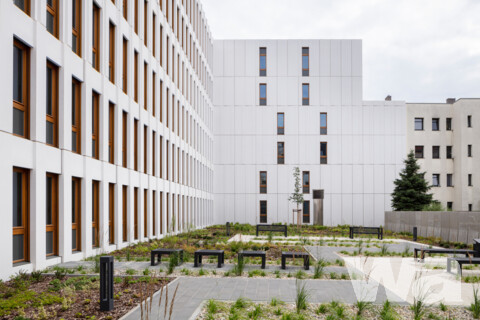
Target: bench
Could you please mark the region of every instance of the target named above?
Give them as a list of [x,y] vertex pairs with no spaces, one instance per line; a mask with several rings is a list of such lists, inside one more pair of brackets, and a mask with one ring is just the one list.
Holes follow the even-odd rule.
[[256,236],[258,237],[260,231],[280,232],[283,232],[285,237],[287,237],[287,226],[285,225],[275,225],[261,224],[257,224],[256,229]]
[[303,258],[304,262],[304,268],[305,270],[309,270],[309,263],[310,257],[308,253],[304,252],[282,252],[281,261],[281,267],[282,269],[286,269],[286,258],[294,258],[292,259],[299,258]]
[[451,273],[451,263],[453,262],[457,262],[457,273],[461,278],[462,274],[462,268],[463,264],[480,264],[480,258],[462,258],[450,257],[448,258],[447,259],[447,272]]
[[468,258],[470,256],[478,257],[478,253],[477,252],[473,250],[461,249],[445,249],[441,248],[437,249],[431,248],[414,248],[414,259],[416,260],[418,257],[418,252],[420,252],[420,260],[424,260],[426,252],[427,253],[431,255],[432,254],[457,254],[464,255]]
[[216,256],[218,261],[217,268],[221,268],[224,263],[224,250],[213,250],[201,249],[203,250],[199,250],[195,251],[194,256],[194,266],[195,268],[199,267],[202,263],[202,257],[205,256]]
[[383,240],[383,228],[381,227],[349,227],[349,235],[350,239],[353,239],[354,238],[354,234],[377,234],[379,240]]
[[[151,251],[151,266],[154,266],[161,262],[161,256],[164,255],[170,255],[176,253],[179,255],[180,263],[181,264],[183,264],[183,249],[156,249]],[[156,264],[155,261],[155,257],[158,257],[158,261]]]
[[264,269],[265,269],[266,265],[266,252],[262,251],[242,251],[238,253],[238,257],[239,261],[244,259],[242,258],[245,257],[261,257],[262,261],[262,265],[261,268]]

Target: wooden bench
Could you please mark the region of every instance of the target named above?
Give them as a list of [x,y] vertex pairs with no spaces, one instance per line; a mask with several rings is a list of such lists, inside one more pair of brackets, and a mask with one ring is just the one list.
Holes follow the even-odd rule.
[[305,252],[282,252],[281,261],[281,267],[282,269],[286,269],[286,258],[294,258],[292,259],[299,258],[303,258],[304,262],[304,268],[305,270],[309,270],[309,254]]
[[462,270],[463,264],[480,264],[480,258],[464,258],[450,257],[448,258],[447,259],[447,272],[451,273],[451,263],[453,262],[457,262],[457,273],[461,278],[462,274]]
[[195,268],[199,267],[202,263],[202,257],[205,256],[216,256],[218,261],[217,268],[221,268],[224,263],[224,250],[213,250],[201,249],[203,250],[199,250],[195,251],[194,256],[194,266]]
[[258,237],[260,231],[280,232],[283,232],[285,237],[287,237],[287,226],[285,225],[275,225],[261,224],[257,224],[256,229],[256,236]]
[[353,239],[354,238],[354,234],[377,234],[379,240],[383,240],[383,228],[379,227],[349,227],[349,231],[350,235],[349,234],[350,239]]
[[264,269],[266,268],[266,252],[262,251],[242,251],[238,253],[238,258],[239,260],[243,260],[243,257],[261,257],[262,261],[262,263],[261,268]]
[[464,255],[468,258],[470,256],[476,256],[477,252],[473,250],[461,249],[445,249],[441,248],[437,249],[431,248],[414,248],[414,260],[418,259],[418,252],[420,252],[420,260],[424,260],[425,256],[425,254],[456,254]]
[[[151,251],[151,266],[154,266],[161,262],[161,256],[164,255],[170,255],[175,253],[179,254],[180,264],[183,264],[183,249],[167,249],[162,248],[160,249],[156,249]],[[155,257],[158,257],[158,261],[156,264],[155,261]]]

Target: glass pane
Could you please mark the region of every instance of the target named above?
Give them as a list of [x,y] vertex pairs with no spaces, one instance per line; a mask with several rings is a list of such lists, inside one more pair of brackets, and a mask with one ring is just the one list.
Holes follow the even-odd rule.
[[72,131],[72,150],[73,152],[77,152],[77,133]]
[[76,244],[77,239],[76,234],[77,230],[76,229],[72,229],[72,249],[76,249],[77,247],[77,242]]
[[266,54],[266,48],[260,48],[260,54]]
[[260,69],[266,69],[266,56],[260,56]]
[[423,130],[423,119],[415,119],[415,130]]
[[[72,0],[72,27],[75,28],[76,26],[76,9],[77,7],[76,0]],[[75,44],[75,41],[74,42]]]
[[284,151],[284,147],[283,143],[279,143],[278,146],[278,155],[282,155],[283,157]]
[[266,76],[266,70],[260,70],[260,76]]
[[75,181],[72,181],[72,223],[76,223],[76,185]]
[[72,36],[72,51],[77,52],[77,38],[73,33]]
[[22,83],[23,77],[23,52],[19,47],[14,46],[13,53],[13,99],[19,102],[23,102],[23,81]]
[[46,121],[46,143],[52,145],[53,145],[54,141],[53,142],[54,130],[53,123]]
[[327,154],[327,145],[322,143],[321,146],[320,152],[321,156],[326,156]]
[[47,177],[46,182],[46,225],[51,225],[52,223],[52,194],[52,179],[51,177]]
[[17,6],[24,11],[25,11],[25,1],[23,0],[16,0],[14,1],[16,6]]
[[24,255],[24,235],[13,235],[13,261],[26,259],[25,258]]
[[15,108],[13,108],[13,133],[19,135],[24,136],[24,112]]
[[304,173],[303,178],[303,184],[305,185],[309,185],[309,175],[308,173]]
[[260,183],[263,185],[266,185],[267,183],[267,177],[265,173],[262,173],[260,177],[261,178],[260,181],[261,179]]
[[53,93],[52,91],[53,87],[52,80],[53,82],[52,75],[52,69],[48,67],[47,68],[47,77],[46,82],[47,80],[46,87],[46,111],[47,115],[52,115],[52,97]]
[[326,135],[327,133],[327,128],[324,127],[320,129],[320,134],[322,135]]
[[322,127],[326,127],[327,125],[327,115],[325,114],[321,114],[320,121],[320,126]]
[[46,254],[53,254],[53,232],[46,232]]
[[309,48],[302,48],[302,54],[309,54]]
[[13,227],[18,227],[23,226],[22,207],[22,173],[17,172],[13,172]]
[[48,31],[52,34],[54,34],[54,19],[53,15],[49,12],[47,12],[46,26],[47,30]]
[[305,69],[309,69],[309,57],[307,56],[302,56],[302,68]]
[[96,157],[96,141],[94,140],[92,140],[92,157]]
[[97,53],[93,52],[92,57],[92,64],[95,69],[96,67],[96,54]]
[[302,87],[302,97],[304,98],[308,98],[309,96],[309,86],[304,84]]
[[284,116],[283,114],[279,114],[277,120],[278,118],[278,122],[277,126],[280,127],[284,127]]
[[260,97],[262,98],[266,98],[266,85],[260,85]]
[[96,239],[95,235],[96,233],[95,228],[92,227],[92,245],[95,246],[96,246]]
[[51,7],[53,7],[53,0],[47,0],[47,4]]

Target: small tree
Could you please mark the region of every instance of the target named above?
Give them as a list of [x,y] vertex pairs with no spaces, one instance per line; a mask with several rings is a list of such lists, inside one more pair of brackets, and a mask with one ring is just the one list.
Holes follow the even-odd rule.
[[[299,167],[295,167],[293,171],[293,176],[295,181],[294,188],[294,192],[290,195],[289,200],[291,202],[295,203],[297,208],[297,215],[300,209],[300,205],[302,205],[304,201],[304,199],[302,191],[302,186],[300,180],[300,171]],[[300,222],[300,217],[297,216],[297,223],[299,226]],[[294,215],[292,212],[292,223],[294,223]]]
[[433,195],[428,193],[431,187],[428,184],[424,177],[424,173],[419,172],[420,167],[415,158],[413,151],[410,151],[406,160],[404,161],[405,167],[400,174],[400,178],[394,181],[395,187],[394,191],[392,194],[392,206],[395,211],[421,211],[426,206],[431,205]]

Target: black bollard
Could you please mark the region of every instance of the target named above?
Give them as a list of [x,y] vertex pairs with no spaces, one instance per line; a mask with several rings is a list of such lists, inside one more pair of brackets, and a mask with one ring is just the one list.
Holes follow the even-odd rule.
[[230,236],[230,224],[228,221],[226,224],[226,235],[229,236]]
[[109,311],[113,310],[113,278],[114,260],[113,256],[101,256],[100,259],[100,311]]
[[417,227],[413,227],[413,241],[416,242],[417,242]]

